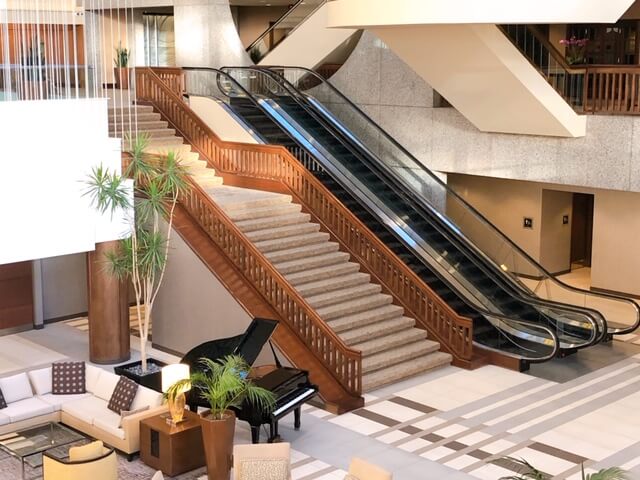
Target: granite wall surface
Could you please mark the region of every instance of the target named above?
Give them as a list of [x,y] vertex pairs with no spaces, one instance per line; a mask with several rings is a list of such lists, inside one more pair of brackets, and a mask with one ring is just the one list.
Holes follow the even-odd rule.
[[588,116],[587,137],[574,139],[488,133],[480,132],[453,108],[434,108],[434,90],[372,33],[366,32],[345,65],[330,79],[334,84],[427,166],[435,170],[512,179],[638,192],[640,185],[640,118],[629,116]]

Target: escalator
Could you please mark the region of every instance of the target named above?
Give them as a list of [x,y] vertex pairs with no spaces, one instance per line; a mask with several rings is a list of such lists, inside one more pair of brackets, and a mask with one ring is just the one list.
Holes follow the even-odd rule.
[[[432,205],[438,202],[437,197],[426,201],[411,188],[418,178],[402,178],[380,158],[389,158],[379,142],[369,149],[337,121],[327,119],[329,114],[320,103],[301,93],[274,73],[253,69],[227,69],[233,79],[221,72],[199,69],[187,69],[187,88],[190,93],[217,97],[225,96],[231,108],[268,142],[284,145],[446,302],[460,314],[472,318],[474,322],[474,342],[478,345],[529,362],[544,361],[552,357],[559,347],[564,353],[591,345],[601,340],[606,333],[606,323],[598,312],[544,300],[531,295],[473,245],[452,222]],[[313,79],[318,97],[325,95],[325,84]],[[300,86],[310,81],[306,72],[296,83]]]

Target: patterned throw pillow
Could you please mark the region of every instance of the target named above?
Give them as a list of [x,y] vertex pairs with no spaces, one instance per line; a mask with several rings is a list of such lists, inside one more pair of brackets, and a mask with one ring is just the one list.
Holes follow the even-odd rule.
[[85,362],[58,362],[52,364],[52,394],[57,395],[81,394],[86,393],[85,380]]
[[239,470],[239,480],[253,480],[257,479],[264,480],[289,480],[289,463],[286,459],[280,458],[247,458],[240,461]]
[[3,409],[7,407],[7,404],[5,400],[4,396],[2,392],[2,390],[0,390],[0,409]]
[[111,396],[108,404],[108,408],[118,414],[120,414],[124,410],[130,410],[132,404],[138,389],[138,384],[132,380],[121,375]]

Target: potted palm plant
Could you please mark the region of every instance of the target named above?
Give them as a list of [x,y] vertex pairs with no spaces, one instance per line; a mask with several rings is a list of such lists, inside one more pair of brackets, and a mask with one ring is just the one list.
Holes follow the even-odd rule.
[[[108,171],[101,166],[94,168],[87,182],[87,192],[95,208],[101,213],[131,210],[126,179],[132,179],[135,198],[132,217],[126,219],[131,235],[120,241],[120,248],[106,256],[105,265],[109,272],[121,280],[130,281],[135,298],[137,312],[141,360],[116,367],[116,373],[132,379],[138,383],[161,392],[161,367],[166,364],[157,360],[147,358],[147,345],[152,309],[163,279],[167,264],[175,208],[180,194],[186,190],[188,173],[173,151],[164,156],[145,154],[149,141],[147,136],[139,135],[132,141],[126,140],[131,145],[130,162],[122,175]],[[162,221],[163,217],[167,225],[165,230]]]
[[[519,472],[515,475],[501,477],[499,480],[551,480],[551,476],[537,469],[524,459],[520,459],[511,457],[505,457],[504,459],[519,465]],[[581,465],[582,480],[628,480],[627,472],[617,467],[606,468],[592,474],[585,474],[584,465]]]
[[200,417],[209,480],[228,480],[232,463],[232,455],[236,416],[232,409],[240,409],[245,401],[249,403],[257,410],[269,412],[273,409],[275,398],[272,392],[257,386],[247,377],[250,367],[241,356],[231,355],[218,362],[205,357],[200,360],[204,370],[192,373],[189,380],[181,380],[169,388],[168,395],[190,387],[193,394],[198,395],[208,403],[210,409],[202,413]]
[[116,89],[129,89],[129,72],[128,65],[130,54],[129,49],[123,48],[121,42],[119,42],[118,47],[115,48],[116,56],[114,59],[114,67],[115,85]]

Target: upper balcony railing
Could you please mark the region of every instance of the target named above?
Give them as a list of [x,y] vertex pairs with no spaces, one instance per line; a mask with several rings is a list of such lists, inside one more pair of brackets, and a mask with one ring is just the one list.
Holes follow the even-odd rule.
[[521,52],[540,72],[554,88],[578,113],[593,114],[640,114],[640,65],[570,65],[564,57],[534,25],[502,25],[501,29]]

